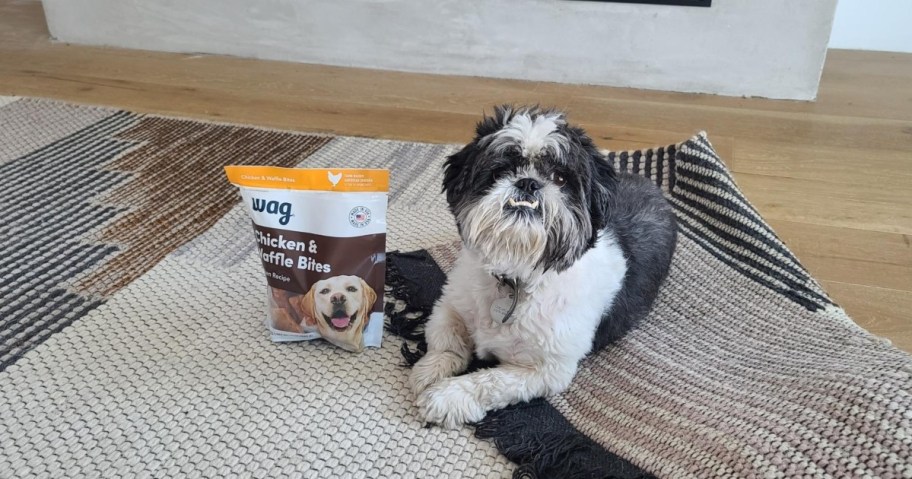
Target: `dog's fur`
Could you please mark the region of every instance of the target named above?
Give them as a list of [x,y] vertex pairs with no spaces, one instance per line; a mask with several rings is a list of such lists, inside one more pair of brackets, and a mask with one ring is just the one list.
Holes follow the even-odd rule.
[[[568,125],[562,112],[534,107],[516,108],[504,106],[478,124],[475,139],[446,161],[443,188],[464,245],[426,327],[428,353],[414,367],[410,380],[419,410],[427,421],[450,427],[481,420],[488,411],[565,390],[574,376],[579,362],[588,353],[621,337],[649,311],[669,267],[676,239],[674,214],[658,188],[642,177],[616,173],[582,129]],[[503,296],[502,278],[516,280],[520,290],[517,307],[506,325],[493,320],[490,311],[492,303]],[[454,377],[466,368],[474,351],[481,358],[498,359],[500,366]]]
[[316,328],[321,337],[348,350],[359,351],[363,348],[363,331],[369,322],[371,310],[377,298],[376,292],[359,276],[341,275],[315,282],[306,295],[290,299],[291,303],[304,315],[303,322],[308,326]]

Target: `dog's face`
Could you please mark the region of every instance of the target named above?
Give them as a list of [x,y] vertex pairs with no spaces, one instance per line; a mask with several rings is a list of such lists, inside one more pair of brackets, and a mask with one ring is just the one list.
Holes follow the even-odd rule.
[[361,334],[368,322],[370,312],[377,297],[373,289],[360,277],[349,275],[342,275],[315,282],[301,301],[301,310],[305,312],[307,323],[314,324],[322,337],[347,349],[361,350]]
[[504,274],[523,277],[550,270],[561,271],[569,267],[594,244],[605,223],[607,196],[615,177],[612,168],[581,129],[568,125],[562,112],[537,108],[515,108],[503,106],[496,109],[494,116],[486,117],[478,124],[474,140],[446,160],[443,189],[464,243],[479,254],[492,269]]
[[360,277],[347,275],[345,276],[338,276],[316,282],[313,286],[315,310],[317,322],[323,322],[325,326],[339,332],[350,330],[363,321],[366,307],[372,306],[375,296],[371,293],[372,299],[367,297],[366,291],[370,289]]

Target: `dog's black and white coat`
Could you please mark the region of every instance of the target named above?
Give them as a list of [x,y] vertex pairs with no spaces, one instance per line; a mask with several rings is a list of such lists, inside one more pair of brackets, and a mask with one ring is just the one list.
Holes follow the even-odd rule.
[[[426,327],[428,352],[414,367],[410,381],[420,411],[427,421],[450,427],[481,420],[489,410],[563,391],[569,385],[583,356],[620,338],[649,311],[669,267],[676,239],[674,214],[658,189],[643,177],[616,173],[582,129],[568,125],[562,112],[534,107],[516,108],[504,106],[478,124],[474,140],[446,161],[443,188],[464,245]],[[474,351],[481,358],[497,358],[500,366],[454,377],[467,367]],[[492,304],[508,305],[513,284],[517,292],[514,311],[503,322],[504,310],[492,311]]]

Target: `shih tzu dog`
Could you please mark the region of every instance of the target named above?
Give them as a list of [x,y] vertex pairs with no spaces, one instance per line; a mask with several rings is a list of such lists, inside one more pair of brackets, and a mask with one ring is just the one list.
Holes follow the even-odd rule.
[[[534,107],[515,108],[504,105],[478,123],[475,139],[445,162],[443,189],[464,245],[426,327],[427,353],[414,367],[409,381],[424,419],[450,428],[482,420],[487,411],[564,391],[572,381],[581,358],[624,336],[649,310],[668,271],[676,240],[676,224],[672,210],[659,189],[643,177],[616,172],[582,129],[569,125],[562,112]],[[500,365],[460,376],[475,352],[480,358],[497,359]]]

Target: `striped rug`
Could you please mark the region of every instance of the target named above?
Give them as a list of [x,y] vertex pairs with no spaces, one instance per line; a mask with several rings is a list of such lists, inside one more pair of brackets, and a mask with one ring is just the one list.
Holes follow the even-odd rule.
[[[587,359],[568,392],[494,413],[475,429],[445,431],[420,424],[408,392],[400,339],[388,332],[383,347],[356,356],[322,343],[272,344],[261,323],[264,285],[247,216],[220,167],[230,163],[391,169],[388,249],[427,252],[419,263],[445,272],[453,262],[457,235],[439,188],[442,161],[456,146],[304,134],[169,118],[41,100],[0,97],[0,478],[78,477],[589,477],[654,475],[661,477],[912,477],[912,359],[859,328],[830,300],[739,191],[705,135],[655,150],[609,154],[617,167],[653,178],[676,207],[682,234],[669,280],[651,317],[621,343]],[[413,326],[397,333],[419,339],[421,315],[402,316],[402,310],[422,310],[417,291],[408,305],[388,295],[390,315]]]

